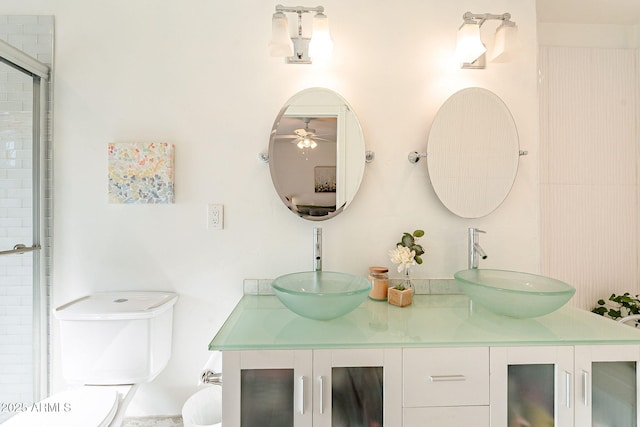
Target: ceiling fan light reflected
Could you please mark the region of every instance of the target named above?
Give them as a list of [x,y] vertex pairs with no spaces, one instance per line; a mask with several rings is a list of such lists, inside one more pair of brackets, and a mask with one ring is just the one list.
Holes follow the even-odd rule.
[[465,21],[458,31],[456,51],[456,56],[459,62],[464,63],[472,63],[475,61],[486,52],[486,48],[482,42],[480,36],[480,25],[472,21]]
[[296,144],[298,148],[302,149],[309,148],[313,149],[317,147],[317,143],[309,136],[305,136],[305,137],[299,140],[297,144]]
[[273,14],[272,21],[272,36],[269,45],[269,51],[271,56],[278,57],[286,57],[293,56],[293,43],[289,35],[288,17],[283,12],[277,12]]
[[494,45],[490,61],[495,62],[506,62],[511,60],[516,55],[519,50],[518,33],[517,25],[511,21],[506,21],[496,29]]

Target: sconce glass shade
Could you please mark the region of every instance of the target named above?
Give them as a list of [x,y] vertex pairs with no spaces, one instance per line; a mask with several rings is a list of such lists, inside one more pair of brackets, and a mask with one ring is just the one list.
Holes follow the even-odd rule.
[[269,51],[271,56],[282,57],[288,57],[293,56],[293,43],[289,35],[288,17],[283,12],[277,12],[273,14],[272,21],[272,36],[269,45]]
[[463,23],[458,32],[456,51],[456,56],[460,63],[472,63],[486,52],[486,48],[482,42],[480,36],[480,25],[479,25],[472,21]]
[[518,29],[515,23],[510,21],[506,21],[497,28],[492,53],[490,60],[494,62],[506,62],[512,59],[517,53],[519,49],[518,42]]
[[331,55],[333,48],[333,43],[330,36],[327,16],[322,13],[317,13],[313,19],[313,27],[311,39],[309,46],[309,56],[314,60],[325,60]]

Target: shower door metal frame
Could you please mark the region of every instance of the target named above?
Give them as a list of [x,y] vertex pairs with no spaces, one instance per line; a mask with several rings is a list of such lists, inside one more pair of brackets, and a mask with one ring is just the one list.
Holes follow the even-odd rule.
[[46,165],[45,150],[48,138],[47,131],[47,119],[46,115],[49,99],[50,67],[0,39],[0,61],[17,70],[32,77],[33,81],[32,134],[32,188],[33,205],[32,209],[33,221],[33,240],[30,246],[20,243],[16,244],[12,249],[1,248],[0,255],[21,254],[33,251],[33,358],[34,400],[38,400],[48,395],[48,337],[47,316],[48,308],[46,282],[43,275],[42,263],[41,242],[45,225],[45,216],[43,198],[46,177],[44,173]]

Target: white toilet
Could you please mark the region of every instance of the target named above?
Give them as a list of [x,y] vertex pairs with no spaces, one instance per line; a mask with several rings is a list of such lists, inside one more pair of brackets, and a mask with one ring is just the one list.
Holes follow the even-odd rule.
[[121,425],[127,408],[140,383],[152,381],[166,366],[171,354],[173,307],[178,297],[176,293],[148,291],[108,292],[92,294],[65,304],[53,310],[55,317],[60,320],[60,328],[63,374],[67,382],[83,386],[56,394],[27,408],[5,422],[1,427],[104,427],[117,427]]

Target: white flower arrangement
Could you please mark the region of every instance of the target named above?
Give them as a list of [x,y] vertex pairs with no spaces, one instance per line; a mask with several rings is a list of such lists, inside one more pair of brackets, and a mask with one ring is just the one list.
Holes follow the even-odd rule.
[[404,269],[416,264],[415,258],[416,252],[412,250],[407,247],[401,245],[397,245],[395,249],[389,251],[389,255],[391,260],[394,264],[398,264],[397,271],[401,273]]
[[424,236],[424,230],[415,230],[412,234],[404,232],[400,242],[398,242],[395,249],[389,251],[389,255],[392,262],[398,265],[397,269],[399,273],[407,269],[416,264],[422,264],[422,260],[421,255],[425,254],[423,247],[415,242],[417,239]]

